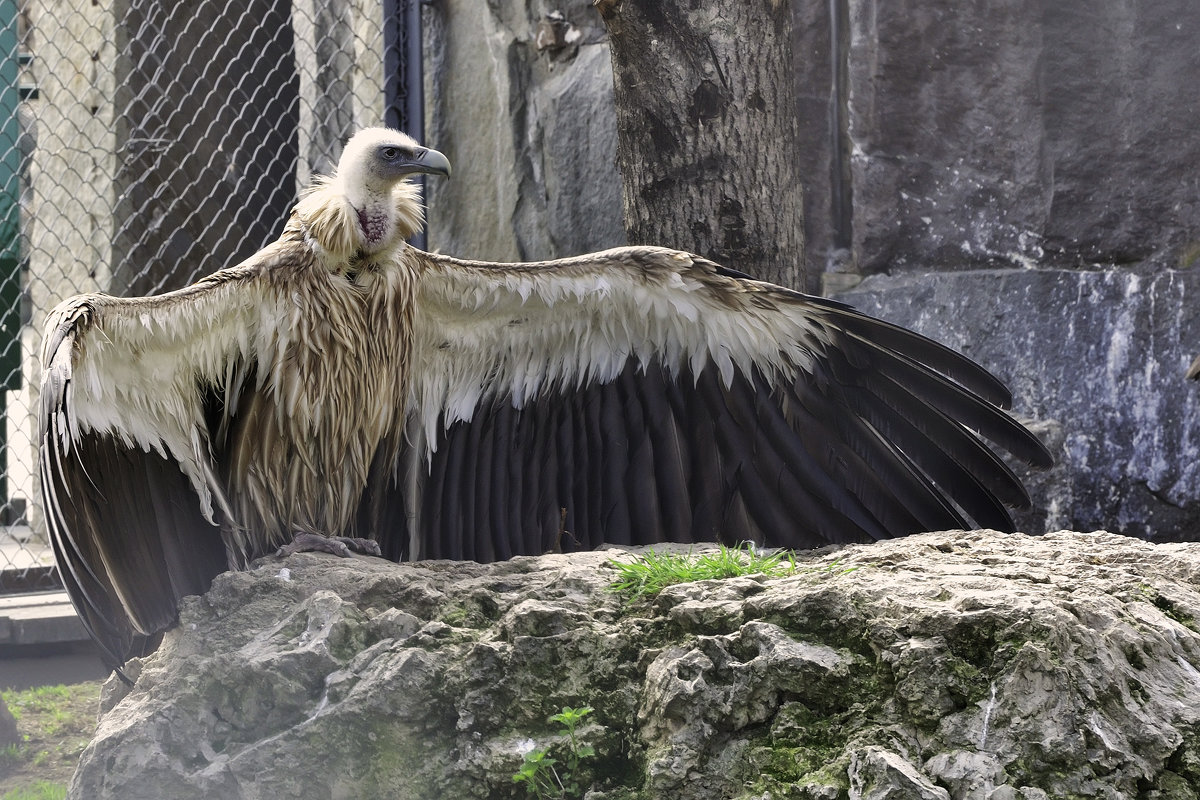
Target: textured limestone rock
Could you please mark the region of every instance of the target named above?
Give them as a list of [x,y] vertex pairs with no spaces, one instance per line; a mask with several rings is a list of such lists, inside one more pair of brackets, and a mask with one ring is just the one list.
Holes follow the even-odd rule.
[[769,580],[751,577],[672,586],[650,603],[627,605],[605,588],[612,577],[605,552],[518,559],[493,565],[440,562],[401,564],[304,554],[219,577],[208,595],[186,602],[181,624],[143,664],[134,689],[121,693],[111,682],[96,736],[85,752],[71,789],[72,798],[396,798],[529,796],[510,777],[534,743],[562,756],[563,732],[546,719],[564,706],[594,706],[577,736],[596,749],[574,776],[593,798],[901,798],[1192,797],[1200,776],[1200,632],[1200,544],[1155,544],[1108,534],[1057,533],[1038,538],[983,531],[939,533],[804,554],[797,575]]

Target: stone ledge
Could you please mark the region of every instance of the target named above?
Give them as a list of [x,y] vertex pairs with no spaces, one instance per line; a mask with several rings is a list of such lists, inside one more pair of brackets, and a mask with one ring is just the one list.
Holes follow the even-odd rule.
[[5,596],[0,596],[0,645],[15,645],[19,646],[86,641],[88,637],[72,606],[66,593],[61,591]]

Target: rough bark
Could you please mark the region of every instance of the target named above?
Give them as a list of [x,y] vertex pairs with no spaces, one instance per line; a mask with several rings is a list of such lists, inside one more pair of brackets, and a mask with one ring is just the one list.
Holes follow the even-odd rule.
[[618,133],[618,161],[622,174],[626,230],[630,243],[667,245],[695,252],[764,279],[800,288],[809,288],[804,268],[802,195],[797,157],[799,142],[791,38],[791,5],[780,0],[753,0],[724,4],[699,4],[682,0],[608,0],[596,3],[610,34]]

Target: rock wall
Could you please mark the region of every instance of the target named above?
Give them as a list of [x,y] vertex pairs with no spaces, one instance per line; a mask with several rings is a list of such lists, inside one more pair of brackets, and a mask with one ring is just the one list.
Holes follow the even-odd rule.
[[1106,528],[1158,540],[1195,540],[1200,533],[1200,416],[1197,386],[1182,378],[1200,343],[1200,275],[1192,271],[1165,270],[1149,275],[1114,269],[1089,271],[1040,269],[873,276],[838,297],[864,310],[939,339],[993,369],[1013,389],[1017,414],[1040,421],[1039,431],[1060,463],[1048,474],[1030,476],[1037,511],[1018,520],[1026,532],[1039,533],[1059,527]]
[[492,565],[445,562],[405,564],[304,554],[219,576],[208,595],[185,602],[180,625],[144,663],[131,692],[110,680],[95,738],[83,754],[69,797],[131,800],[209,798],[524,798],[532,795],[511,777],[533,746],[547,746],[563,768],[565,737],[547,718],[567,706],[593,706],[577,737],[594,750],[572,776],[592,800],[762,798],[967,798],[1191,798],[1200,782],[1200,631],[1200,544],[1154,544],[1104,533],[1055,533],[1040,538],[981,531],[938,533],[802,555],[796,575],[780,578],[747,577],[676,585],[649,602],[629,605],[607,588],[614,575],[605,560],[621,551],[517,559]]
[[[31,318],[21,331],[23,386],[6,397],[7,434],[5,471],[8,498],[36,498],[36,450],[38,434],[41,329],[47,312],[65,297],[75,292],[102,290],[108,287],[113,269],[110,210],[116,201],[112,178],[116,168],[113,96],[117,55],[111,9],[82,0],[38,0],[21,6],[35,37],[28,45],[36,58],[22,76],[22,81],[37,87],[41,100],[34,115],[27,106],[21,113],[28,151],[28,186],[22,199],[23,228],[31,278],[23,288],[28,293]],[[41,530],[40,506],[29,503],[29,523]]]
[[427,7],[425,15],[427,142],[447,154],[455,169],[453,180],[428,182],[429,247],[454,255],[495,260],[533,260],[573,255],[624,244],[621,187],[615,164],[616,133],[609,52],[601,19],[587,0],[550,3],[540,0],[482,3],[477,0],[446,0]]
[[[1099,7],[1084,0],[1000,0],[993,2],[839,0],[832,5],[846,15],[839,39],[833,39],[831,60],[844,70],[842,86],[831,104],[806,106],[810,142],[823,154],[839,144],[848,160],[842,189],[852,200],[844,253],[835,253],[830,229],[838,220],[825,178],[816,175],[817,212],[808,219],[814,260],[845,264],[861,273],[1025,266],[1087,268],[1148,262],[1156,266],[1187,266],[1196,258],[1200,207],[1197,179],[1188,166],[1200,159],[1200,136],[1192,123],[1200,103],[1200,51],[1193,45],[1200,32],[1200,9],[1184,0],[1150,4],[1121,0]],[[832,27],[827,8],[804,11],[815,18],[797,27],[798,53],[829,53]]]
[[[1182,382],[1182,372],[1200,348],[1200,330],[1193,312],[1200,195],[1193,165],[1200,159],[1200,131],[1191,122],[1200,106],[1200,7],[1185,2],[1096,4],[1034,0],[956,3],[844,1],[845,31],[831,58],[845,60],[845,85],[840,88],[840,140],[846,159],[841,191],[850,198],[845,218],[838,218],[831,188],[816,183],[810,203],[824,203],[829,213],[810,216],[810,258],[833,268],[826,286],[833,291],[882,272],[840,298],[962,349],[1005,378],[1013,386],[1018,411],[1046,422],[1063,463],[1053,479],[1039,481],[1039,510],[1025,521],[1029,530],[1102,527],[1157,538],[1195,538],[1200,514],[1200,482],[1196,474],[1197,391]],[[836,121],[831,110],[810,120],[811,140],[818,143]],[[796,35],[821,36],[811,27]]]

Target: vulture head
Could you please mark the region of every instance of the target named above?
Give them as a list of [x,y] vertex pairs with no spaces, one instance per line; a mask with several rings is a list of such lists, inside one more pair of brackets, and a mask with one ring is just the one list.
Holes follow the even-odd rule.
[[448,159],[438,151],[423,147],[405,133],[385,128],[368,128],[360,131],[347,142],[333,177],[318,180],[297,206],[297,213],[310,235],[331,260],[334,268],[356,254],[371,256],[390,251],[423,228],[423,212],[417,187],[408,181],[409,176],[420,173],[450,176],[451,168]]

